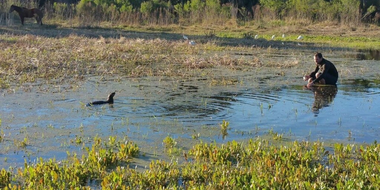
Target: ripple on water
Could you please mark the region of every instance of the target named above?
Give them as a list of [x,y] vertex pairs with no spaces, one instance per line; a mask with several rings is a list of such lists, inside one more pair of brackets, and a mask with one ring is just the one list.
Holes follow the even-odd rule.
[[[300,82],[290,85],[273,85],[267,81],[281,80],[281,76],[265,79],[265,75],[258,76],[253,74],[240,76],[244,80],[256,80],[254,84],[249,83],[213,86],[207,79],[174,80],[150,78],[134,81],[127,79],[120,82],[109,81],[98,83],[96,79],[85,82],[78,90],[53,93],[44,93],[36,91],[24,93],[5,94],[2,98],[2,105],[0,109],[1,129],[5,135],[5,141],[1,142],[0,159],[8,158],[9,162],[2,165],[22,165],[24,160],[20,156],[32,161],[38,157],[64,159],[67,151],[81,152],[81,146],[72,141],[82,137],[85,144],[90,144],[94,136],[107,137],[113,135],[122,137],[126,136],[137,143],[146,152],[148,147],[159,155],[163,153],[162,140],[168,135],[187,140],[185,144],[178,144],[185,147],[196,141],[190,137],[198,135],[200,140],[212,142],[223,142],[231,140],[242,140],[265,134],[271,130],[288,135],[292,140],[325,140],[359,142],[372,142],[380,137],[380,108],[376,105],[380,100],[379,80],[375,77],[363,79],[352,79],[344,72],[336,90],[326,88],[310,90],[304,89]],[[116,90],[115,104],[89,107],[84,106],[87,102],[105,98],[108,93]],[[225,139],[221,138],[220,124],[223,120],[230,121],[228,133]],[[14,140],[22,141],[27,136],[31,144],[23,149],[14,146]],[[378,67],[370,67],[377,74]],[[297,80],[293,76],[288,80]]]

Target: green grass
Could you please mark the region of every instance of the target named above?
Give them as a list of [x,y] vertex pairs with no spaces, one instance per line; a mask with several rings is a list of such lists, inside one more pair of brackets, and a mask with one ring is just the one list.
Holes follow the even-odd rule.
[[335,47],[349,48],[356,49],[379,49],[380,45],[380,38],[374,37],[351,37],[331,36],[305,36],[305,42],[318,43],[322,43]]

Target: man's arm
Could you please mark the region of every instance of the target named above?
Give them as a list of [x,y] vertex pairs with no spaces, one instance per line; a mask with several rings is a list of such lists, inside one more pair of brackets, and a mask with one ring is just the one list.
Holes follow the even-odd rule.
[[316,83],[320,81],[328,72],[331,66],[331,63],[330,62],[326,60],[324,64],[322,66],[322,73],[318,76],[320,77],[318,77],[312,82],[315,83]]
[[319,71],[319,67],[317,65],[315,69],[313,72],[311,72],[309,76],[311,77],[309,78],[315,79],[316,78],[315,74]]

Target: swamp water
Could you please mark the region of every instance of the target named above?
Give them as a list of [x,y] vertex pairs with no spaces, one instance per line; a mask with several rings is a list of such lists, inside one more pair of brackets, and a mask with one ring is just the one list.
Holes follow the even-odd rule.
[[[153,159],[170,159],[164,148],[163,139],[168,136],[174,138],[180,151],[177,157],[198,141],[223,143],[231,140],[243,141],[250,138],[254,138],[270,133],[284,134],[283,140],[320,140],[326,142],[372,143],[378,140],[380,133],[380,75],[380,61],[359,59],[354,52],[329,52],[324,56],[335,63],[340,73],[340,78],[337,86],[308,88],[303,87],[302,75],[313,69],[312,56],[309,63],[285,69],[269,68],[252,69],[252,71],[214,71],[223,74],[215,81],[206,76],[186,79],[168,79],[164,77],[154,77],[134,79],[128,78],[105,78],[91,77],[77,85],[60,86],[33,84],[14,90],[2,92],[0,109],[1,131],[4,140],[0,144],[0,162],[2,168],[23,166],[24,160],[32,162],[41,157],[45,159],[55,158],[58,160],[66,158],[66,152],[84,153],[83,147],[91,145],[95,136],[106,138],[116,136],[120,139],[126,137],[136,143],[142,152],[140,157],[133,160],[135,165],[143,167]],[[85,104],[91,101],[105,99],[109,93],[116,91],[115,101],[113,105],[86,107]],[[222,134],[220,125],[224,120],[229,122],[227,133]],[[268,55],[285,59],[295,56],[290,51],[288,55]],[[305,52],[310,56],[314,52]],[[27,146],[21,146],[24,141]]]

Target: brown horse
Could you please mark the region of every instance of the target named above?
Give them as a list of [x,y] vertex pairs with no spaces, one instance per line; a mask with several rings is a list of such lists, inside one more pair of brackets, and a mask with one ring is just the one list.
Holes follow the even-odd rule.
[[36,8],[29,9],[24,7],[20,7],[13,5],[11,5],[9,13],[10,12],[16,11],[18,13],[21,20],[22,25],[24,25],[24,19],[25,17],[30,18],[34,17],[36,19],[37,23],[38,24],[42,25],[42,18],[43,16],[42,11]]

